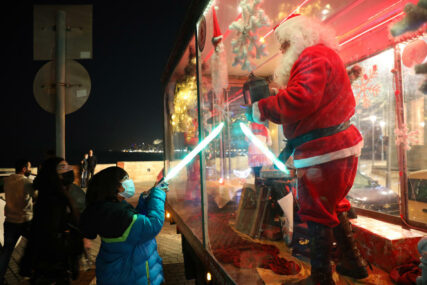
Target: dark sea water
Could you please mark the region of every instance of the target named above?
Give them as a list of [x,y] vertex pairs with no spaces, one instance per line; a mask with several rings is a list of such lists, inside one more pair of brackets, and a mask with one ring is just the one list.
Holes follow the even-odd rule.
[[[94,155],[96,156],[99,164],[106,164],[115,163],[121,161],[163,161],[163,153],[129,153],[117,151],[99,151],[95,151]],[[70,164],[75,165],[80,164],[80,162],[83,158],[84,152],[76,151],[70,151],[66,153],[66,159]],[[29,159],[33,166],[39,165],[43,160],[43,154],[39,153],[33,153],[26,156],[28,160]],[[0,168],[13,168],[14,164],[15,158],[4,158],[0,163]]]
[[[99,164],[106,164],[115,163],[121,161],[163,161],[163,153],[138,153],[132,152],[134,153],[115,151],[99,151],[94,153],[96,157]],[[77,153],[69,153],[67,156],[67,161],[72,164],[78,164],[83,158],[83,154]]]

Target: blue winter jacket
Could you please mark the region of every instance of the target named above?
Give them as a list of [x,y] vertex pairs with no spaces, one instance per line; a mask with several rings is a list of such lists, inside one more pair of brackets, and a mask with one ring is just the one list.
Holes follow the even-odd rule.
[[161,257],[158,255],[155,237],[160,231],[164,222],[164,214],[165,192],[157,188],[153,188],[150,195],[146,198],[141,195],[136,209],[126,202],[104,202],[92,205],[86,208],[80,219],[81,229],[85,236],[94,239],[97,235],[101,235],[101,247],[96,260],[96,272],[97,284],[103,285],[138,284],[146,284],[155,285],[160,284],[164,281]]

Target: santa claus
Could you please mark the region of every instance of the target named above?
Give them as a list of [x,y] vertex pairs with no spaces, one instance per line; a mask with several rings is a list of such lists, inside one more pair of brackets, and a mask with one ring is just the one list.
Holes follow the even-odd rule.
[[282,57],[274,75],[277,83],[281,86],[274,96],[270,96],[257,102],[252,105],[252,117],[255,122],[271,121],[283,125],[284,134],[288,140],[287,146],[280,156],[286,161],[292,154],[297,172],[298,182],[296,198],[299,206],[299,216],[309,225],[312,277],[316,284],[333,284],[330,254],[333,235],[342,254],[336,268],[338,273],[360,279],[368,276],[365,263],[355,243],[347,213],[351,205],[345,197],[352,186],[356,173],[358,160],[363,144],[363,139],[357,128],[348,122],[355,112],[355,100],[344,64],[336,51],[337,47],[334,31],[317,20],[294,14],[275,29],[275,36],[281,46]]

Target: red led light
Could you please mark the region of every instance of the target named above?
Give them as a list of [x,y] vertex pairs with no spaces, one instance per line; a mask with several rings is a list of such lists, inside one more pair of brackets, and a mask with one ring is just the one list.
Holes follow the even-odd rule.
[[339,44],[339,46],[342,46],[354,40],[371,31],[389,22],[398,17],[403,15],[404,13],[405,12],[401,12],[391,17],[376,25],[360,33],[345,41]]

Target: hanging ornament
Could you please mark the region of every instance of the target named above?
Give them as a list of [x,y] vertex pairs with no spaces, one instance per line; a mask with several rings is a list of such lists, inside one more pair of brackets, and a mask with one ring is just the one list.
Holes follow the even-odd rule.
[[214,52],[211,58],[211,66],[212,86],[215,94],[222,94],[224,89],[228,88],[228,75],[226,55],[223,42],[223,36],[221,33],[216,14],[215,8],[213,6],[212,10],[214,30],[214,34],[212,40],[214,48]]
[[242,0],[238,6],[241,8],[242,14],[240,18],[232,23],[229,27],[230,30],[235,30],[237,34],[235,38],[231,41],[232,51],[235,55],[235,57],[232,66],[241,65],[242,70],[251,71],[256,67],[250,63],[250,58],[259,58],[267,55],[265,48],[264,39],[259,37],[257,33],[258,29],[264,26],[270,26],[270,20],[263,10],[259,8],[261,0]]
[[377,66],[373,65],[369,73],[364,73],[358,80],[353,83],[354,92],[355,94],[356,104],[362,103],[362,107],[367,108],[371,105],[370,97],[375,97],[381,92],[381,87],[379,83],[376,83],[378,73],[377,70]]
[[402,143],[406,151],[411,149],[411,145],[417,144],[418,142],[417,135],[418,137],[418,131],[409,131],[408,127],[404,123],[401,128],[395,128],[394,132],[396,136],[395,140],[395,144],[398,146]]

